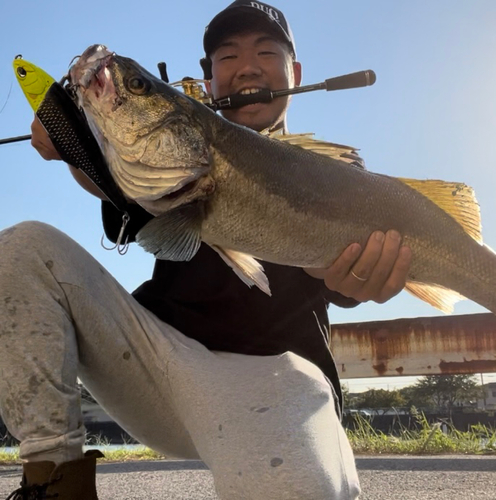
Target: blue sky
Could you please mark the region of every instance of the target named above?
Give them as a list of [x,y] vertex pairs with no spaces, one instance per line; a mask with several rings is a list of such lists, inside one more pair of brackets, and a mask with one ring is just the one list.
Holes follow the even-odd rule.
[[[330,77],[365,69],[374,69],[378,82],[370,88],[328,93],[321,91],[294,97],[289,116],[291,132],[315,132],[318,138],[358,147],[370,170],[394,176],[439,179],[465,182],[474,188],[481,207],[484,240],[490,246],[496,249],[496,198],[494,194],[496,158],[496,69],[496,2],[492,0],[417,0],[413,2],[390,0],[344,0],[308,1],[280,0],[273,3],[285,12],[295,35],[298,57],[303,65],[303,84],[316,83]],[[29,134],[32,112],[14,78],[11,61],[18,54],[44,69],[57,80],[65,73],[72,58],[94,43],[102,43],[118,53],[130,57],[157,74],[156,63],[166,61],[171,82],[186,76],[201,77],[198,59],[202,56],[202,37],[205,26],[212,17],[230,2],[216,0],[176,2],[150,0],[142,4],[127,0],[99,2],[91,0],[81,4],[56,0],[44,2],[20,0],[2,4],[0,38],[0,138]],[[151,275],[153,259],[139,248],[132,248],[125,257],[101,248],[100,203],[77,186],[62,162],[44,162],[27,143],[0,146],[0,168],[3,176],[0,201],[0,229],[25,220],[40,220],[51,224],[70,235],[91,253],[130,291]],[[330,318],[334,323],[439,315],[436,310],[403,292],[385,305],[366,304],[352,310],[330,309]],[[391,388],[411,381],[411,378],[350,381],[350,390],[362,390],[368,387]],[[455,314],[482,313],[484,309],[467,300],[456,305]],[[492,374],[485,381],[496,380]]]

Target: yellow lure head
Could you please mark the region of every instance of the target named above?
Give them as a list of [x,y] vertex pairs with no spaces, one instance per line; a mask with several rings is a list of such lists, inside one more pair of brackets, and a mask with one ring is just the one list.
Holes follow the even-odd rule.
[[20,55],[14,59],[13,64],[15,75],[29,103],[34,111],[37,111],[47,92],[50,87],[55,81],[53,78],[40,68],[22,59]]

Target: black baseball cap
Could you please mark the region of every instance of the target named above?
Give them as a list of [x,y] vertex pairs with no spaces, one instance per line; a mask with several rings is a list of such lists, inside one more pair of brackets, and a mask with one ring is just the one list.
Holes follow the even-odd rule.
[[295,43],[291,29],[284,15],[279,9],[264,3],[258,1],[240,0],[236,0],[225,9],[215,16],[206,28],[203,40],[203,43],[206,56],[209,57],[218,45],[229,31],[234,26],[238,29],[251,27],[258,25],[263,29],[268,29],[275,34],[282,40],[288,44],[294,56],[296,57]]

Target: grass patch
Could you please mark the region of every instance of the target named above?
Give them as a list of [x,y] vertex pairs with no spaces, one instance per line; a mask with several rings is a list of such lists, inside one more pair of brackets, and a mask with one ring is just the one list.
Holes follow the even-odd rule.
[[[102,450],[105,456],[104,458],[98,459],[98,463],[107,462],[120,462],[146,460],[161,460],[166,458],[166,457],[148,448],[144,447],[143,448],[131,449],[121,448],[123,449]],[[18,449],[12,452],[3,451],[0,447],[0,465],[17,465],[21,464],[21,460],[19,458],[19,453]]]
[[[104,453],[105,457],[99,460],[99,462],[113,462],[145,460],[158,460],[167,458],[167,457],[140,444],[133,440],[129,440],[122,436],[123,446],[122,448],[115,448],[110,449],[111,444],[109,440],[99,435],[86,435],[86,449],[98,448]],[[128,448],[127,445],[136,445],[132,448]]]
[[[85,449],[99,449],[104,453],[105,457],[98,460],[98,463],[107,462],[117,462],[147,460],[157,460],[166,459],[167,457],[135,442],[122,437],[122,447],[115,447],[109,448],[112,442],[100,435],[88,435],[86,436]],[[3,447],[0,446],[0,465],[18,465],[22,463],[19,457],[19,447],[11,447],[12,451],[8,451]],[[127,445],[137,445],[132,448],[127,447]]]
[[141,449],[135,449],[137,450],[128,449],[103,450],[105,456],[103,459],[99,459],[97,463],[106,462],[119,462],[128,461],[151,460],[160,460],[168,458],[148,448],[144,447]]
[[347,434],[355,454],[400,454],[423,455],[448,454],[496,454],[496,431],[483,425],[472,426],[471,431],[463,432],[458,430],[448,422],[444,433],[441,423],[430,424],[423,413],[419,413],[415,415],[419,429],[411,430],[402,427],[397,435],[386,434],[373,428],[369,420],[362,416],[357,415],[354,430],[347,430]]
[[[471,454],[475,455],[490,454],[496,455],[496,430],[482,425],[472,426],[470,431],[464,432],[457,430],[448,422],[446,432],[443,432],[441,423],[430,424],[423,413],[417,413],[415,417],[418,425],[418,430],[410,430],[403,427],[397,435],[390,435],[374,429],[368,419],[358,414],[355,418],[355,429],[346,431],[355,454],[362,454],[376,455],[384,454],[419,455],[454,454]],[[104,452],[105,458],[99,459],[98,463],[166,459],[167,457],[143,446],[129,448],[124,445],[136,444],[125,440],[122,448],[106,449],[110,444],[108,440],[99,436],[87,436],[86,448],[98,448]],[[9,465],[20,464],[18,449],[10,453],[0,447],[0,465]]]
[[0,449],[0,465],[8,465],[20,463],[19,456],[19,452],[17,448],[14,452],[8,452],[1,448]]

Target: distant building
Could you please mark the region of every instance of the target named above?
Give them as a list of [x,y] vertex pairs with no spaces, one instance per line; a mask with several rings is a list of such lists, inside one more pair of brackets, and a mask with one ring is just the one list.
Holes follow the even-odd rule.
[[478,401],[478,408],[483,408],[491,410],[496,410],[496,382],[491,382],[493,383],[484,384],[483,388],[485,393],[485,398]]

